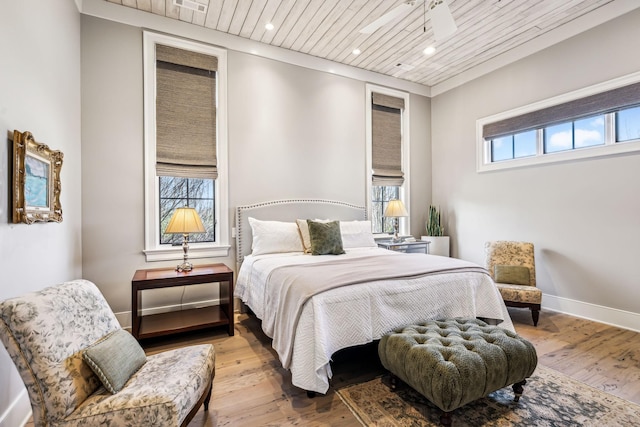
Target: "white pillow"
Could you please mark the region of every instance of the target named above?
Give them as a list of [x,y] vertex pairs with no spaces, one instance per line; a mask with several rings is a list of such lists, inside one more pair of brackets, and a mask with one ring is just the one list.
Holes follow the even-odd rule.
[[300,236],[297,225],[293,222],[269,221],[258,220],[249,216],[248,220],[252,230],[253,239],[252,244],[252,255],[258,255],[271,253],[292,252],[302,252],[303,250]]
[[378,247],[374,239],[371,229],[371,222],[367,220],[368,221],[340,221],[340,225],[343,244],[343,249],[365,247]]

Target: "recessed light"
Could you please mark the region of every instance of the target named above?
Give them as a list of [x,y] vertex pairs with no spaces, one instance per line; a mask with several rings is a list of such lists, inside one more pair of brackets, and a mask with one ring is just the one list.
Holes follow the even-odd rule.
[[272,23],[268,23],[265,25],[265,29],[269,31],[270,31],[274,29],[274,25]]
[[351,52],[355,55],[359,55],[361,52],[361,50],[357,48],[356,48]]
[[425,48],[423,52],[426,55],[431,55],[435,53],[436,52],[436,48],[434,46],[430,46],[426,48]]

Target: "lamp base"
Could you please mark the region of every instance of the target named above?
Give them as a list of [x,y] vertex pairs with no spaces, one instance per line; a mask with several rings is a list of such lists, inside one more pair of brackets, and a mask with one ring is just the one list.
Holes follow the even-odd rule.
[[192,270],[193,269],[193,265],[189,262],[186,262],[186,261],[181,264],[180,264],[176,267],[176,271],[181,272],[187,272]]

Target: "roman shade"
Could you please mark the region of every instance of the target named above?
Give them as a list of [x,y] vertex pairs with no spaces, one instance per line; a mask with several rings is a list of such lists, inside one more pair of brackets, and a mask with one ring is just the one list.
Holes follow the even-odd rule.
[[608,113],[622,108],[640,104],[640,82],[617,88],[535,111],[484,125],[483,130],[483,138],[487,140],[502,136],[540,128],[550,125],[570,121],[592,115],[598,115]]
[[402,136],[402,112],[404,108],[404,99],[373,92],[372,97],[372,179],[374,186],[399,186],[403,184],[404,180],[402,168],[402,150],[401,146]]
[[217,57],[157,44],[156,49],[156,173],[160,176],[172,176],[217,179],[216,145],[216,81]]

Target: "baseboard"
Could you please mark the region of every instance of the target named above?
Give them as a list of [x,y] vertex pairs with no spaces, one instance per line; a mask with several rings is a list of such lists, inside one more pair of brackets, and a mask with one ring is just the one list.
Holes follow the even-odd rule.
[[554,311],[614,326],[639,332],[640,318],[640,314],[608,307],[550,295],[543,294],[542,309]]
[[29,397],[26,389],[23,389],[3,414],[0,415],[0,427],[13,427],[17,426],[24,427],[29,420],[32,414]]
[[[188,303],[146,308],[141,311],[141,315],[147,315],[163,313],[175,311],[179,311],[184,309],[199,308],[221,304],[219,299],[210,299],[212,300],[207,300]],[[126,311],[115,313],[116,317],[123,329],[131,329],[131,311]]]

